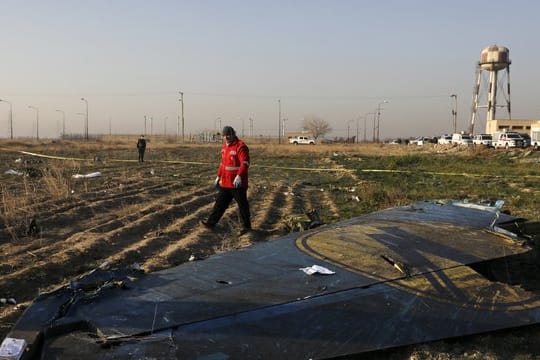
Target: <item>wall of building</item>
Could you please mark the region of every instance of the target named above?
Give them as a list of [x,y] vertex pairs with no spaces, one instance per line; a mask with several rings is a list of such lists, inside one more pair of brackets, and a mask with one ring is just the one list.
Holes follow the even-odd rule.
[[491,134],[502,131],[513,131],[521,133],[525,133],[530,134],[531,126],[540,124],[540,120],[536,119],[529,120],[521,119],[511,119],[513,120],[505,119],[494,119],[496,120],[487,121],[486,126],[486,133]]

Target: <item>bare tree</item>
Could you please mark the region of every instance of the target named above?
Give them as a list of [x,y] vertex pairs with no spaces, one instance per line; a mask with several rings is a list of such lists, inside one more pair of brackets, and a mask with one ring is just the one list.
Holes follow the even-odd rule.
[[328,122],[317,116],[313,115],[314,116],[307,116],[304,118],[302,126],[304,130],[311,132],[314,138],[316,139],[327,134],[327,133],[331,132],[332,128],[330,126]]

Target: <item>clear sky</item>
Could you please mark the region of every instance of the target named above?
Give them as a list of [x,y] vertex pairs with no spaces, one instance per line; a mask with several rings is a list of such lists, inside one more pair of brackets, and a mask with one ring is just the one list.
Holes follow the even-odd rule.
[[[329,122],[334,131],[326,137],[353,135],[358,130],[362,139],[365,113],[373,112],[383,100],[380,123],[380,138],[438,135],[452,131],[452,93],[458,96],[458,128],[467,129],[470,121],[475,71],[482,49],[493,44],[507,47],[510,52],[510,74],[512,118],[529,119],[540,118],[540,76],[538,71],[540,22],[540,2],[521,0],[508,1],[368,0],[174,0],[0,0],[1,65],[0,70],[0,99],[11,101],[15,136],[35,136],[38,119],[40,137],[57,137],[61,130],[62,114],[66,114],[66,133],[84,133],[85,98],[88,102],[89,133],[177,133],[180,110],[179,91],[184,93],[185,135],[229,124],[248,136],[252,124],[254,134],[278,135],[279,102],[287,131],[298,131],[305,116],[317,116]],[[9,137],[9,104],[0,102],[0,137]],[[372,133],[372,115],[367,115],[366,128],[369,140]],[[497,118],[506,118],[506,112],[500,109]],[[484,128],[484,115],[476,127]]]

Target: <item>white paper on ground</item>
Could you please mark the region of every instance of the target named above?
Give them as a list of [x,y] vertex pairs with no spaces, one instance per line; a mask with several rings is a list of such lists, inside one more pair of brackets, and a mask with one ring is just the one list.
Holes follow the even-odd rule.
[[75,174],[71,176],[74,178],[91,178],[98,177],[102,176],[101,172],[94,172],[85,175],[79,174]]
[[336,273],[322,266],[317,265],[313,265],[310,267],[309,267],[302,268],[298,269],[309,275],[316,274],[316,273],[326,275],[331,275]]
[[21,339],[6,337],[0,346],[0,360],[19,360],[24,352],[26,345],[26,341],[23,339]]

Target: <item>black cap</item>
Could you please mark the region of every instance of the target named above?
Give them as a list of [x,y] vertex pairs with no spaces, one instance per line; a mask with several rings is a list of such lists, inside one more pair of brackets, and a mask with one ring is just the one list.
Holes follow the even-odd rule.
[[229,136],[235,136],[235,130],[230,126],[226,126],[223,128],[222,135],[224,136],[228,135]]

